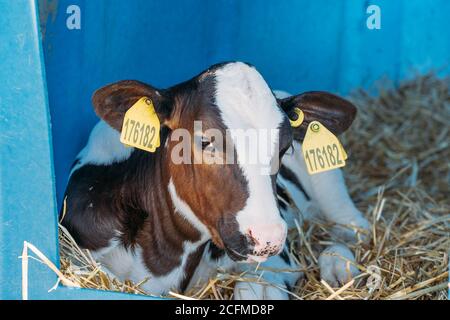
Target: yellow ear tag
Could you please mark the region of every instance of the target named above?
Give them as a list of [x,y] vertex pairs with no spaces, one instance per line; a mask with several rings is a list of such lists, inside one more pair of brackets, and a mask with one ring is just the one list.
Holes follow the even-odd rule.
[[150,152],[154,152],[160,145],[160,123],[153,104],[151,100],[146,97],[141,97],[125,114],[120,139],[123,144]]
[[323,125],[319,121],[314,121],[309,124],[302,146],[302,149],[308,171],[309,174],[313,174],[326,171],[345,166],[345,160],[347,159],[347,155],[338,138]]
[[292,127],[298,127],[303,123],[304,119],[304,114],[302,110],[298,108],[294,108],[294,112],[298,115],[297,120],[293,120],[289,119],[290,123]]

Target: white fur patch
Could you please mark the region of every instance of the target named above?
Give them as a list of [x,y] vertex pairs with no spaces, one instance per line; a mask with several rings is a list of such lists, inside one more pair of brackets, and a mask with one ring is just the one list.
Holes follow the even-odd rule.
[[[277,106],[277,102],[272,92],[263,78],[254,68],[239,62],[228,64],[215,71],[216,83],[216,103],[221,112],[222,120],[229,130],[256,130],[261,129],[276,130],[284,120],[284,116]],[[237,155],[237,160],[248,183],[249,196],[244,207],[236,216],[241,232],[245,234],[249,228],[261,223],[266,225],[275,224],[285,224],[280,217],[272,187],[270,176],[261,174],[262,159],[258,159],[260,165],[256,165],[246,162],[248,150],[247,142],[232,136]],[[270,147],[270,156],[267,165],[278,156],[278,133]]]
[[216,102],[222,114],[222,118],[229,129],[267,128],[277,128],[284,118],[281,112],[277,106],[276,100],[271,90],[259,72],[254,68],[240,62],[236,62],[228,64],[221,68],[215,71],[216,87]]
[[129,158],[134,148],[130,147],[127,147],[120,142],[120,133],[111,127],[105,122],[100,120],[91,131],[87,145],[80,152],[77,157],[80,161],[73,168],[70,174],[81,167],[87,164],[102,165],[110,165],[110,164],[123,161]]
[[131,280],[137,283],[142,281],[148,279],[141,287],[150,294],[157,295],[165,294],[172,288],[178,288],[179,285],[184,276],[183,270],[181,266],[176,268],[166,275],[160,277],[156,277],[151,274],[143,261],[142,254],[142,248],[136,247],[134,251],[126,248],[120,245],[100,257],[98,261],[114,274],[120,281]]
[[150,294],[157,295],[165,294],[172,289],[178,290],[181,283],[185,276],[185,269],[187,260],[190,254],[194,252],[204,241],[201,240],[193,243],[186,240],[183,244],[183,253],[180,259],[180,264],[168,273],[162,276],[155,276],[149,271],[144,262],[142,248],[137,246],[134,251],[127,249],[120,245],[108,250],[103,251],[100,255],[96,254],[96,260],[106,267],[114,276],[123,281],[128,279],[137,283],[142,281],[148,279],[141,287]]
[[195,228],[200,232],[202,239],[206,240],[210,238],[211,236],[208,229],[198,218],[187,203],[178,196],[175,186],[173,182],[172,177],[169,182],[168,189],[174,206],[176,211],[181,215]]
[[91,251],[91,253],[94,259],[99,260],[103,257],[107,255],[117,247],[120,245],[120,241],[114,238],[110,240],[108,246],[100,249],[99,250]]

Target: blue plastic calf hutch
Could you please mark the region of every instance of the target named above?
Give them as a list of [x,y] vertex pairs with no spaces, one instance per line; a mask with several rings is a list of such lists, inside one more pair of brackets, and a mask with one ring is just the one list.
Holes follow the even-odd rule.
[[[24,241],[32,242],[58,267],[57,216],[72,160],[85,143],[90,130],[97,121],[89,100],[94,90],[110,82],[125,79],[137,79],[162,88],[189,78],[214,63],[227,60],[243,60],[255,65],[273,88],[296,92],[311,90],[325,90],[345,94],[357,87],[370,87],[376,79],[387,76],[395,82],[407,77],[411,72],[440,68],[442,73],[449,73],[450,35],[448,26],[449,0],[424,1],[420,0],[275,1],[225,0],[210,1],[84,0],[0,0],[0,299],[20,299],[22,293],[20,256]],[[31,261],[29,265],[29,299],[135,299],[143,296],[62,287],[48,292],[58,278],[44,265]],[[369,19],[373,12],[370,5],[379,7],[379,20],[375,22]]]

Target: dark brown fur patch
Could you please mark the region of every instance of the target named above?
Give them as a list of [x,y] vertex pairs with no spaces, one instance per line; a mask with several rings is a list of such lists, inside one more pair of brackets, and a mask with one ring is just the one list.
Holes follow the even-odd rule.
[[278,100],[280,105],[290,118],[294,118],[295,117],[293,112],[294,108],[300,108],[303,112],[305,116],[304,120],[300,127],[293,129],[295,139],[299,141],[303,141],[309,123],[316,120],[320,122],[332,132],[337,135],[342,133],[348,129],[355,118],[357,109],[351,102],[340,97],[326,92],[314,91],[316,92],[308,92]]

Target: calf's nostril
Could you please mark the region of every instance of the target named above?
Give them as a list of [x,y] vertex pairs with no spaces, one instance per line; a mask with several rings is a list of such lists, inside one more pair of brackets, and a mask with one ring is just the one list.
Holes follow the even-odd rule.
[[253,234],[251,229],[248,229],[246,235],[251,243],[255,245],[259,245],[260,244],[258,240]]

